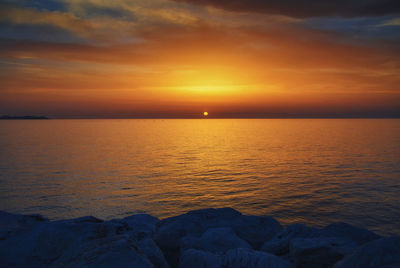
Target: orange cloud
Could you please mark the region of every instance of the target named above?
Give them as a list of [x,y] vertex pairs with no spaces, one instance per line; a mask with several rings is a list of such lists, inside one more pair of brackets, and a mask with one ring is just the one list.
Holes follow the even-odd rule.
[[[9,23],[20,24],[28,23],[53,25],[86,38],[86,43],[72,43],[0,39],[0,70],[1,88],[0,113],[11,111],[40,111],[46,114],[63,116],[80,115],[163,115],[196,114],[205,108],[214,114],[226,115],[239,114],[267,115],[286,114],[333,114],[337,113],[368,114],[379,111],[383,114],[396,114],[400,109],[400,54],[395,43],[378,40],[367,40],[361,44],[357,38],[343,33],[306,28],[299,20],[282,17],[257,15],[263,17],[262,24],[247,14],[236,15],[232,12],[187,6],[172,6],[180,4],[166,1],[157,2],[157,7],[152,11],[149,6],[133,6],[122,0],[124,7],[137,17],[135,21],[122,21],[115,18],[85,18],[86,11],[76,10],[76,6],[70,6],[70,11],[43,11],[13,8],[2,20]],[[226,18],[239,18],[233,23]]]

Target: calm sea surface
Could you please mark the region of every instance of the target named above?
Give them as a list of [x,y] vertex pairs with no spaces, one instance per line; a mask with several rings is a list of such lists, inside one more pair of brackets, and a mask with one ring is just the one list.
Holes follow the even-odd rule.
[[400,120],[334,119],[268,119],[258,120],[236,119],[176,120],[45,120],[41,121],[13,120],[0,122],[0,210],[18,213],[40,213],[52,219],[57,219],[91,215],[106,219],[144,212],[163,218],[199,208],[231,206],[245,214],[272,215],[285,224],[300,222],[316,226],[322,226],[335,221],[343,221],[374,230],[381,234],[400,234]]

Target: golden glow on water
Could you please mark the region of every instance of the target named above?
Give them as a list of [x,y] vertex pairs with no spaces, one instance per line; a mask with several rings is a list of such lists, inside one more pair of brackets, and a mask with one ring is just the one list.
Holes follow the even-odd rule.
[[150,120],[65,120],[0,122],[0,193],[0,210],[28,213],[40,213],[52,218],[66,218],[89,215],[105,218],[121,217],[139,212],[147,212],[159,217],[173,216],[193,209],[209,207],[232,207],[248,214],[262,214],[273,215],[284,223],[302,222],[320,225],[335,221],[344,221],[360,225],[385,233],[396,228],[390,225],[400,222],[398,207],[399,202],[400,120],[247,120],[243,119],[187,120]]

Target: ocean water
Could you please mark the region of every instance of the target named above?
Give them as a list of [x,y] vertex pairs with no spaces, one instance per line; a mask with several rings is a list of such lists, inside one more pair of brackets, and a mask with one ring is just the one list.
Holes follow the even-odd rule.
[[225,119],[115,120],[13,120],[0,122],[0,210],[17,213],[39,213],[51,219],[59,219],[90,215],[107,219],[145,212],[162,218],[179,214],[190,210],[211,207],[232,207],[246,214],[273,216],[284,224],[299,222],[315,226],[323,226],[332,222],[343,221],[387,235],[400,233],[400,119]]

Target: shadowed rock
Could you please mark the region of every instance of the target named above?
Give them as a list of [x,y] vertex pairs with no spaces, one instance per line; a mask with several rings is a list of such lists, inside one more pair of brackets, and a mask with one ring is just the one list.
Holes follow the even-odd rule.
[[137,231],[150,230],[154,230],[155,226],[154,220],[150,223],[150,218],[141,216],[134,221],[132,219],[104,222],[93,217],[85,217],[74,219],[50,222],[42,220],[38,223],[14,233],[0,242],[0,267],[61,267],[65,266],[74,267],[168,267],[163,254],[151,238],[137,239]]
[[290,268],[293,266],[288,262],[279,257],[264,252],[256,251],[249,249],[238,248],[240,249],[229,250],[226,254],[223,259],[223,267],[238,268],[246,267],[251,268],[266,268],[264,267],[273,268]]
[[270,239],[278,232],[282,230],[282,226],[276,220],[271,217],[266,217],[246,216],[231,208],[222,208],[218,209],[208,209],[192,211],[182,215],[166,219],[159,222],[157,232],[154,237],[157,243],[163,251],[168,261],[171,266],[176,266],[178,262],[180,244],[182,238],[188,235],[199,237],[207,230],[211,228],[224,227],[231,227],[237,236],[249,243],[252,247],[261,246],[262,242]]
[[108,222],[112,224],[116,224],[120,226],[119,232],[124,232],[124,233],[128,232],[137,239],[141,239],[145,237],[153,236],[156,231],[156,225],[160,220],[157,218],[147,214],[137,214],[135,215],[129,216],[122,219],[112,220]]
[[334,266],[334,268],[391,268],[400,267],[400,237],[396,237],[382,238],[368,243],[362,246],[356,250],[353,254],[348,256]]
[[182,239],[182,243],[181,250],[185,250],[191,248],[210,252],[215,253],[224,253],[230,249],[243,248],[251,248],[251,246],[245,241],[240,238],[235,234],[231,228],[227,227],[222,227],[220,228],[210,228],[199,238],[190,235]]
[[292,240],[290,244],[290,257],[294,262],[296,266],[300,268],[303,267],[330,267],[346,255],[352,253],[357,245],[353,242],[339,238],[327,238],[322,237],[318,238],[297,238]]
[[269,252],[276,255],[281,256],[289,254],[290,243],[293,239],[298,238],[305,238],[314,237],[319,235],[319,229],[310,227],[300,224],[294,224],[289,226],[280,232],[270,240],[264,243],[265,244],[261,247],[261,251]]
[[358,246],[377,239],[381,237],[380,236],[368,230],[356,227],[346,223],[338,222],[340,223],[334,223],[327,226],[321,230],[320,235],[322,237],[336,237],[341,238],[355,242]]
[[151,238],[144,238],[138,242],[138,247],[140,252],[142,252],[153,265],[158,268],[168,268],[169,266],[162,252]]
[[[0,267],[154,267],[159,268],[178,267],[213,267],[217,268],[276,267],[333,267],[337,268],[358,267],[400,267],[400,237],[382,238],[372,232],[343,223],[333,223],[322,229],[314,228],[299,224],[290,225],[284,231],[278,222],[269,217],[246,216],[230,208],[193,211],[179,216],[161,220],[146,214],[140,214],[120,219],[105,221],[90,216],[67,220],[49,221],[39,215],[18,215],[0,212]],[[257,251],[262,243],[261,251]]]
[[194,249],[189,249],[183,253],[180,259],[179,266],[179,268],[220,268],[222,263],[222,259],[219,255],[208,252],[203,251]]
[[235,249],[232,249],[223,254],[216,254],[200,250],[190,249],[183,253],[180,259],[179,268],[227,268],[225,267],[234,268],[266,268],[264,267],[273,268],[290,268],[293,266],[288,262],[279,257],[263,252],[257,251],[247,248],[239,248]]
[[1,211],[0,212],[0,240],[6,239],[8,236],[14,233],[25,229],[30,228],[40,223],[48,221],[48,220],[40,215],[21,215],[9,213]]

